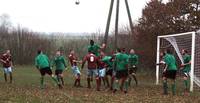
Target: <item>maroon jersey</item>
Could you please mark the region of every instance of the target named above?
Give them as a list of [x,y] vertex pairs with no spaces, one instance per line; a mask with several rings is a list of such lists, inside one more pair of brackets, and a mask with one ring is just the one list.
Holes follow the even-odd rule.
[[84,57],[82,66],[82,68],[87,60],[88,65],[88,69],[96,69],[99,61],[98,57],[91,53],[88,54]]
[[4,53],[1,57],[1,60],[5,62],[2,62],[3,66],[3,67],[7,68],[11,66],[11,55],[5,54]]
[[71,54],[68,56],[71,66],[77,66],[77,63],[75,62],[73,62],[77,60],[77,57],[73,54]]

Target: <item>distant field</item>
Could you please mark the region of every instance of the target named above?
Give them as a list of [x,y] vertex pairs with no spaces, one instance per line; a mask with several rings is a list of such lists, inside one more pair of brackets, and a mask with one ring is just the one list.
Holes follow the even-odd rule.
[[[133,83],[129,90],[130,90],[127,96],[123,94],[124,93],[118,92],[114,94],[113,95],[111,91],[103,90],[99,92],[95,91],[95,88],[91,89],[87,89],[86,86],[86,82],[85,71],[83,71],[82,82],[83,88],[74,88],[73,85],[73,77],[70,70],[66,71],[65,72],[65,82],[66,84],[63,90],[59,90],[54,84],[48,77],[44,78],[46,79],[46,89],[42,90],[40,90],[39,85],[39,77],[40,77],[39,73],[34,67],[28,66],[18,66],[14,71],[14,83],[12,84],[7,83],[5,84],[3,79],[3,75],[1,71],[0,74],[0,103],[200,103],[200,93],[197,91],[191,94],[191,95],[187,97],[181,96],[183,87],[179,86],[183,84],[179,80],[177,88],[177,96],[172,96],[171,94],[167,96],[163,96],[162,93],[162,85],[160,85],[156,86],[154,77],[156,77],[151,73],[147,73],[139,72],[138,75],[139,82],[139,86],[136,87]],[[95,83],[94,81],[93,83],[93,87],[94,87]]]

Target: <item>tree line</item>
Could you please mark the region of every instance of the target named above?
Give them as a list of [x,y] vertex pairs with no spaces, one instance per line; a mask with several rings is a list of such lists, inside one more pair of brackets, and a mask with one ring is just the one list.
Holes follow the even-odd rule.
[[[144,67],[152,68],[155,67],[156,51],[156,40],[157,36],[175,33],[180,33],[184,32],[195,31],[200,28],[200,0],[169,0],[166,4],[161,0],[152,0],[148,2],[142,12],[142,17],[138,21],[138,22],[134,24],[134,32],[132,33],[128,26],[124,26],[119,29],[119,38],[118,42],[119,46],[128,49],[134,48],[140,56],[140,64]],[[70,49],[74,49],[81,58],[87,53],[87,45],[89,44],[89,40],[92,39],[100,44],[103,40],[104,34],[100,32],[94,33],[90,35],[82,35],[78,37],[76,36],[63,35],[58,33],[54,34],[50,34],[35,32],[29,30],[25,28],[19,27],[21,26],[16,27],[12,27],[11,23],[6,15],[2,15],[0,18],[0,50],[1,54],[5,49],[10,49],[13,55],[14,60],[16,64],[29,64],[33,63],[34,59],[37,49],[42,49],[52,58],[56,50],[61,49],[66,55]],[[108,43],[106,52],[109,54],[114,51],[114,41],[113,32],[111,32],[108,39]]]

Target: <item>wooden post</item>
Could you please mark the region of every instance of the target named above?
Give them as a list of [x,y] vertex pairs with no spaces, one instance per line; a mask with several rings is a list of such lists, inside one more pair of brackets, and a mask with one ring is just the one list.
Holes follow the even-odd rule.
[[119,14],[119,8],[120,2],[121,1],[117,0],[116,13],[115,27],[115,49],[119,48],[118,47],[118,28]]
[[133,25],[131,15],[129,6],[128,1],[129,0],[125,0],[126,7],[129,20],[130,27],[132,34],[134,33],[133,29]]
[[112,13],[113,9],[114,0],[111,0],[110,7],[108,15],[106,27],[104,39],[104,43],[107,44],[108,37],[110,24],[111,20]]

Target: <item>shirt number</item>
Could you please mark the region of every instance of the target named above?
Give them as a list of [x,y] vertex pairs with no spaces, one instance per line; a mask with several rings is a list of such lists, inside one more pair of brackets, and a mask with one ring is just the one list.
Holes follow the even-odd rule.
[[94,62],[94,57],[90,57],[90,62]]

